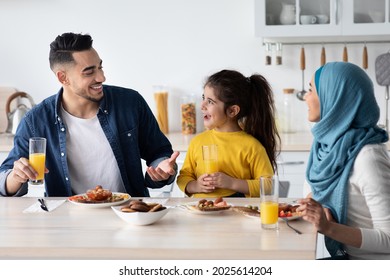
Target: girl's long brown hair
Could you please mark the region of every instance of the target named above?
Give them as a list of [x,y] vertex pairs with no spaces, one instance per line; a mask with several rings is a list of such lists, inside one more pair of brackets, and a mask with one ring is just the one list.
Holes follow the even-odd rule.
[[276,127],[275,118],[275,107],[272,89],[266,79],[261,74],[254,74],[247,78],[239,72],[232,70],[223,70],[210,76],[206,81],[205,85],[213,88],[218,99],[224,103],[225,112],[231,105],[237,105],[241,108],[237,116],[237,120],[241,125],[242,129],[256,138],[264,146],[275,173],[277,170],[277,166],[276,159],[279,153],[277,147],[280,142],[280,137]]

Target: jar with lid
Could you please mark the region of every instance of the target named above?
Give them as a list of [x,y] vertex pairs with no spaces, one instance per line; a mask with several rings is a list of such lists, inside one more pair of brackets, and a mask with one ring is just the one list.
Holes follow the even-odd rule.
[[296,102],[296,98],[294,95],[294,89],[292,88],[286,88],[284,89],[283,90],[283,106],[282,111],[281,126],[282,132],[287,133],[295,133],[296,131],[294,108],[296,107],[295,100]]
[[196,134],[196,106],[195,97],[192,95],[186,95],[181,97],[181,118],[182,130],[182,134]]

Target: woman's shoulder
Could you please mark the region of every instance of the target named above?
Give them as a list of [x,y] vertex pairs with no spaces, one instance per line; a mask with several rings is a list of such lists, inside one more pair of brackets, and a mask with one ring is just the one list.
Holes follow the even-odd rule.
[[383,143],[378,143],[380,144],[368,144],[363,147],[358,154],[356,158],[355,163],[356,161],[361,162],[359,161],[369,162],[373,160],[389,160],[389,155],[387,149],[387,145]]
[[385,175],[390,177],[390,160],[386,144],[368,144],[363,147],[358,154],[354,162],[353,171],[353,175],[359,177],[376,177]]

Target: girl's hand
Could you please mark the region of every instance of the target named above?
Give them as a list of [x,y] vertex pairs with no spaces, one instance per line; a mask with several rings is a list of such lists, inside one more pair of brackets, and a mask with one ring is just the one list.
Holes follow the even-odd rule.
[[217,173],[207,174],[203,179],[204,183],[206,184],[215,188],[222,188],[229,189],[229,187],[233,185],[233,180],[235,179],[231,177],[222,172],[215,172]]
[[209,193],[214,191],[215,189],[215,187],[209,183],[209,181],[205,178],[209,177],[209,174],[203,174],[197,179],[195,189],[192,189],[192,192],[195,193]]

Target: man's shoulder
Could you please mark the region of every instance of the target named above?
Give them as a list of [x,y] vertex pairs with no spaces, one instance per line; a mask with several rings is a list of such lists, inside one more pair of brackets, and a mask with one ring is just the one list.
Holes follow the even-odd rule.
[[128,88],[118,86],[110,85],[103,85],[103,92],[106,94],[126,94],[139,95],[139,93],[135,90]]

